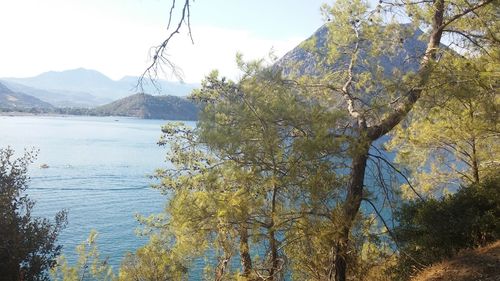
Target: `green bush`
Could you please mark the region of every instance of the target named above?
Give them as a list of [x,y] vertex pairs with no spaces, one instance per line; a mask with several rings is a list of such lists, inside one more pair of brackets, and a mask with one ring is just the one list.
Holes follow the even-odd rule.
[[35,202],[28,198],[25,192],[28,187],[28,179],[27,170],[28,166],[35,158],[35,152],[26,152],[21,158],[15,158],[13,149],[7,148],[0,148],[0,280],[11,281],[25,280],[36,281],[50,281],[48,270],[56,265],[56,257],[60,254],[62,246],[57,244],[57,238],[61,230],[65,227],[67,220],[66,211],[57,212],[54,221],[33,216],[32,212]]
[[415,271],[440,260],[452,256],[462,249],[480,246],[500,238],[500,190],[499,186],[500,176],[489,179],[480,184],[476,184],[461,188],[454,194],[446,196],[440,199],[430,199],[426,201],[413,201],[404,204],[396,214],[399,225],[394,231],[401,255],[398,264],[394,269],[396,275],[403,279],[407,278]]

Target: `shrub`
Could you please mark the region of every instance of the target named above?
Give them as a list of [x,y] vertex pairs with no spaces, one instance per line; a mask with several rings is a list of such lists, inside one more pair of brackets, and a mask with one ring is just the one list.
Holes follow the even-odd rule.
[[404,204],[396,214],[399,225],[394,231],[400,248],[401,255],[398,264],[394,269],[397,275],[404,279],[416,271],[439,260],[452,256],[462,249],[480,246],[500,238],[500,190],[499,186],[500,176],[486,179],[482,184],[475,184],[461,188],[454,194],[445,196],[440,199],[430,199],[426,201],[412,201]]
[[27,167],[35,159],[35,152],[25,152],[24,156],[16,159],[12,149],[0,149],[0,274],[1,280],[9,281],[26,280],[49,280],[48,269],[54,266],[56,262],[56,258],[60,253],[62,247],[56,244],[59,232],[66,226],[66,212],[62,211],[57,214],[53,223],[47,219],[32,216],[32,210],[34,206],[34,201],[30,200],[24,193],[27,188],[28,179],[27,172]]

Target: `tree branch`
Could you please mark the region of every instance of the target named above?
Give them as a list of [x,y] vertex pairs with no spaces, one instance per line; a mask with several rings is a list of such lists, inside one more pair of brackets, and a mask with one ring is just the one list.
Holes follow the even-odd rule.
[[353,22],[353,29],[357,38],[353,52],[351,56],[350,62],[348,68],[348,78],[341,90],[343,96],[346,100],[348,107],[348,112],[353,118],[358,119],[362,115],[357,111],[355,110],[354,105],[354,99],[350,93],[349,89],[352,84],[354,78],[353,75],[353,71],[354,65],[356,61],[359,49],[359,43],[360,39],[359,36],[359,32],[357,28]]
[[447,26],[460,18],[482,7],[494,1],[495,0],[487,0],[483,2],[464,10],[463,12],[456,15],[452,17],[448,20],[445,22],[441,24],[440,29],[442,30]]
[[425,202],[425,199],[418,193],[409,180],[404,174],[391,163],[386,159],[380,156],[374,155],[369,153],[368,155],[371,157],[381,160],[384,162],[403,178],[409,186],[412,191],[419,197],[419,199]]
[[469,8],[445,21],[444,20],[444,8],[445,10],[444,0],[435,1],[435,12],[432,23],[432,31],[431,31],[427,47],[418,72],[419,76],[419,80],[417,86],[408,91],[406,98],[394,111],[378,124],[368,128],[368,135],[370,139],[375,140],[384,135],[401,122],[402,120],[408,113],[419,98],[423,90],[423,86],[426,84],[430,77],[431,71],[432,61],[436,59],[436,53],[439,48],[442,34],[446,26],[466,15],[488,4],[493,2],[493,0],[487,0]]
[[421,96],[423,86],[427,84],[428,80],[430,79],[432,62],[436,57],[436,53],[439,48],[442,35],[442,27],[444,20],[444,0],[439,0],[435,2],[435,9],[436,11],[433,18],[432,28],[426,50],[422,59],[418,73],[419,80],[416,87],[413,87],[406,95],[406,99],[399,104],[396,109],[378,124],[368,128],[368,136],[371,140],[375,140],[384,135],[398,125],[413,107],[413,106]]
[[[141,75],[136,85],[136,88],[144,91],[143,87],[145,80],[149,80],[156,88],[157,84],[155,80],[158,78],[158,71],[161,70],[163,65],[168,66],[177,79],[183,81],[183,74],[173,62],[167,57],[166,50],[172,38],[181,32],[183,25],[187,25],[188,33],[193,44],[194,42],[192,35],[190,19],[190,2],[195,0],[185,0],[181,12],[181,16],[177,23],[177,25],[174,30],[172,30],[165,40],[159,45],[155,47],[152,47],[151,52],[152,61],[150,64]],[[170,27],[172,22],[173,12],[175,8],[176,1],[172,0],[172,5],[169,12],[169,18],[167,28],[168,30]]]

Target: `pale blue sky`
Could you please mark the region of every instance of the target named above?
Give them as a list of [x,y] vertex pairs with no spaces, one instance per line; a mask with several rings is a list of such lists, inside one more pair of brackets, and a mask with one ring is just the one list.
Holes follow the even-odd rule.
[[195,12],[197,16],[196,22],[203,24],[216,25],[222,27],[234,27],[240,29],[251,30],[263,36],[271,38],[284,39],[291,37],[301,36],[305,37],[308,36],[323,23],[320,12],[320,7],[324,0],[253,0],[235,0],[231,1],[217,0],[203,0],[195,2]]
[[[148,63],[148,50],[150,46],[160,43],[166,34],[166,26],[171,0],[17,0],[15,1],[0,1],[0,35],[2,39],[0,46],[0,77],[20,77],[33,76],[45,71],[54,70],[58,71],[74,68],[83,67],[100,71],[114,79],[118,79],[126,75],[139,75]],[[264,57],[272,47],[277,55],[282,55],[311,34],[323,24],[320,12],[321,0],[195,0],[192,5],[192,25],[195,45],[191,45],[185,33],[176,38],[169,51],[172,60],[183,69],[186,82],[197,82],[212,69],[216,68],[229,77],[238,76],[234,61],[235,52],[241,52],[249,58]],[[172,79],[168,74],[162,78]],[[179,6],[181,0],[177,0]]]

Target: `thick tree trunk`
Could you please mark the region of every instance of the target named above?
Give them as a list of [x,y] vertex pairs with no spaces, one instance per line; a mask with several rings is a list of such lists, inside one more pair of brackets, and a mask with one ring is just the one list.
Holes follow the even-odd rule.
[[334,281],[346,281],[347,265],[347,254],[349,246],[349,234],[360,207],[362,199],[363,193],[364,180],[369,148],[372,141],[362,140],[358,144],[358,150],[353,157],[352,164],[352,169],[350,175],[350,179],[346,199],[342,207],[343,223],[341,234],[337,243],[335,251],[334,265],[335,271]]
[[241,260],[242,272],[241,276],[247,278],[251,275],[252,267],[252,262],[251,257],[249,251],[248,234],[248,230],[245,225],[242,225],[240,231],[240,247],[239,245]]

